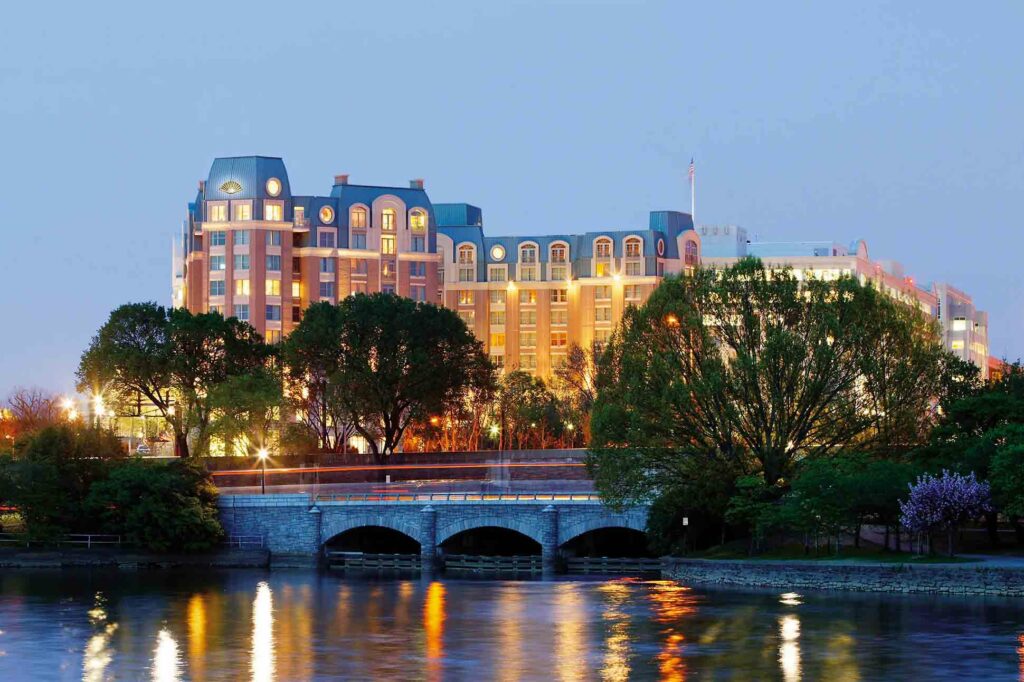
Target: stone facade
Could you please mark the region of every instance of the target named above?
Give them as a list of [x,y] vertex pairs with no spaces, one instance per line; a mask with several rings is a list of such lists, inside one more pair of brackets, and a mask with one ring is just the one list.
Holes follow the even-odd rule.
[[309,495],[225,495],[220,498],[220,519],[227,535],[260,536],[271,553],[317,556],[327,541],[343,532],[359,527],[378,526],[401,532],[420,543],[425,565],[433,564],[439,546],[458,533],[475,528],[498,527],[520,532],[541,545],[545,565],[553,568],[560,546],[587,532],[603,528],[624,528],[645,531],[648,507],[633,507],[617,512],[594,501],[504,501],[482,502],[437,501],[384,502],[314,502]]
[[1024,569],[1007,566],[990,566],[974,563],[930,564],[874,564],[699,560],[678,559],[666,569],[667,576],[686,584],[703,584],[777,588],[794,590],[811,589],[887,592],[1009,596],[1024,597]]

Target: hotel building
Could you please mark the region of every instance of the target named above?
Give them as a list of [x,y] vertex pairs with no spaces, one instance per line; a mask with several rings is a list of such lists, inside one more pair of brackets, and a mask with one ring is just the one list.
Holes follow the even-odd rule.
[[855,276],[938,320],[947,349],[988,373],[987,314],[976,309],[969,295],[945,283],[920,286],[896,262],[871,260],[863,240],[847,247],[833,242],[770,242],[751,240],[741,226],[694,225],[688,213],[654,210],[645,228],[538,236],[486,236],[481,208],[465,203],[432,204],[421,180],[412,180],[407,188],[351,184],[348,175],[336,175],[328,196],[293,195],[284,163],[280,158],[248,156],[216,159],[189,207],[174,259],[173,304],[198,313],[213,310],[247,321],[273,343],[298,325],[304,308],[317,301],[335,302],[353,293],[391,292],[418,300],[441,304],[455,310],[483,343],[494,364],[506,370],[520,369],[549,377],[573,344],[603,346],[628,305],[642,305],[664,276],[701,266],[725,267],[748,255],[760,257],[769,267],[792,267],[798,277]]
[[673,211],[654,211],[644,229],[526,237],[485,237],[481,209],[468,204],[431,204],[420,179],[411,181],[408,188],[352,184],[347,175],[336,175],[329,196],[293,195],[283,161],[279,158],[252,156],[216,159],[189,207],[175,256],[172,303],[195,312],[215,311],[247,321],[273,343],[299,324],[303,309],[317,301],[335,302],[353,293],[391,292],[418,300],[443,304],[455,310],[482,341],[493,362],[506,370],[521,369],[546,376],[563,360],[570,345],[604,344],[627,306],[643,304],[663,276],[696,267],[700,262],[700,242],[689,214]]

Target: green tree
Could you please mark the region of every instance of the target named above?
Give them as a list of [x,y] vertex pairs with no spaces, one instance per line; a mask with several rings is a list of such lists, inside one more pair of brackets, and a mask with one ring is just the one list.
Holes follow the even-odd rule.
[[557,398],[542,379],[523,371],[516,370],[506,374],[499,384],[495,406],[495,420],[499,425],[503,448],[517,448],[534,447],[545,448],[562,435],[564,426],[563,410]]
[[[401,443],[404,432],[412,421],[444,413],[453,405],[464,401],[469,391],[490,385],[494,373],[481,344],[452,310],[389,294],[356,295],[342,300],[333,310],[312,306],[285,345],[284,359],[295,382],[291,389],[310,398],[317,395],[314,407],[321,411],[323,426],[346,424],[364,437],[378,462],[383,465]],[[302,327],[316,325],[307,332]]]
[[249,374],[230,377],[211,389],[210,402],[214,414],[209,432],[225,441],[227,453],[253,454],[262,447],[273,451],[279,448],[279,429],[283,390],[279,374],[272,368],[263,368]]
[[[937,346],[938,338],[914,316],[897,313],[896,304],[885,295],[846,276],[829,281],[798,277],[788,270],[769,270],[753,258],[721,271],[700,270],[688,276],[666,278],[642,308],[628,310],[600,362],[593,419],[592,460],[600,482],[616,478],[629,483],[633,491],[678,485],[677,476],[696,469],[685,460],[725,460],[744,473],[762,475],[769,490],[790,479],[800,458],[826,456],[855,442],[867,447],[888,429],[877,406],[905,403],[925,411],[936,393],[929,381],[919,375],[940,373],[927,360],[915,361],[911,375],[892,382],[882,380],[892,368],[873,366],[862,358],[873,353],[891,357],[908,337]],[[883,351],[877,347],[881,339],[894,339]],[[925,358],[937,362],[942,355],[932,352]],[[605,466],[614,472],[606,477],[600,473]]]
[[193,461],[180,460],[165,464],[133,460],[113,467],[108,477],[92,484],[85,504],[92,515],[100,520],[107,532],[123,535],[131,544],[157,552],[178,551],[201,551],[215,546],[224,535],[218,519],[217,491],[205,469]]
[[16,443],[13,460],[7,468],[8,493],[10,500],[19,510],[31,539],[50,541],[70,532],[96,530],[96,518],[85,508],[85,501],[92,483],[106,476],[110,464],[126,456],[121,442],[109,431],[87,427],[66,425],[46,428]]
[[573,342],[568,349],[565,362],[554,370],[554,388],[563,404],[568,419],[581,434],[585,443],[590,441],[590,417],[596,397],[596,381],[599,352],[592,346],[586,349]]
[[184,309],[167,309],[154,303],[135,303],[121,306],[113,311],[83,354],[78,371],[78,390],[104,395],[107,402],[116,405],[130,404],[140,395],[150,402],[173,428],[176,455],[187,457],[190,453],[189,435],[193,435],[193,447],[199,454],[206,451],[213,408],[211,393],[217,386],[231,377],[250,374],[263,368],[271,352],[251,326],[234,318],[225,319],[218,313],[194,314]]

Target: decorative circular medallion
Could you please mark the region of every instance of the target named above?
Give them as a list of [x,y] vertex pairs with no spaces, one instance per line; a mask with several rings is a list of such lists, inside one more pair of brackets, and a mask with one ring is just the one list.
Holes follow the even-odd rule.
[[664,256],[665,250],[665,244],[664,239],[659,239],[657,243],[657,251],[659,256]]
[[499,245],[494,245],[491,249],[490,253],[492,260],[496,261],[500,261],[504,259],[505,255],[505,250],[503,246]]
[[323,206],[319,212],[319,217],[322,223],[327,224],[333,223],[334,219],[334,210],[329,206]]
[[268,195],[272,197],[276,197],[280,194],[282,187],[280,180],[276,178],[270,178],[266,183],[266,190]]

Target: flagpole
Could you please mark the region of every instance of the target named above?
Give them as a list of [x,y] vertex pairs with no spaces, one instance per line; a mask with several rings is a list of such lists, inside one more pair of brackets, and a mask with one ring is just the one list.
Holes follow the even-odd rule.
[[696,226],[695,219],[695,167],[694,160],[692,157],[689,169],[689,177],[691,188],[691,219]]

